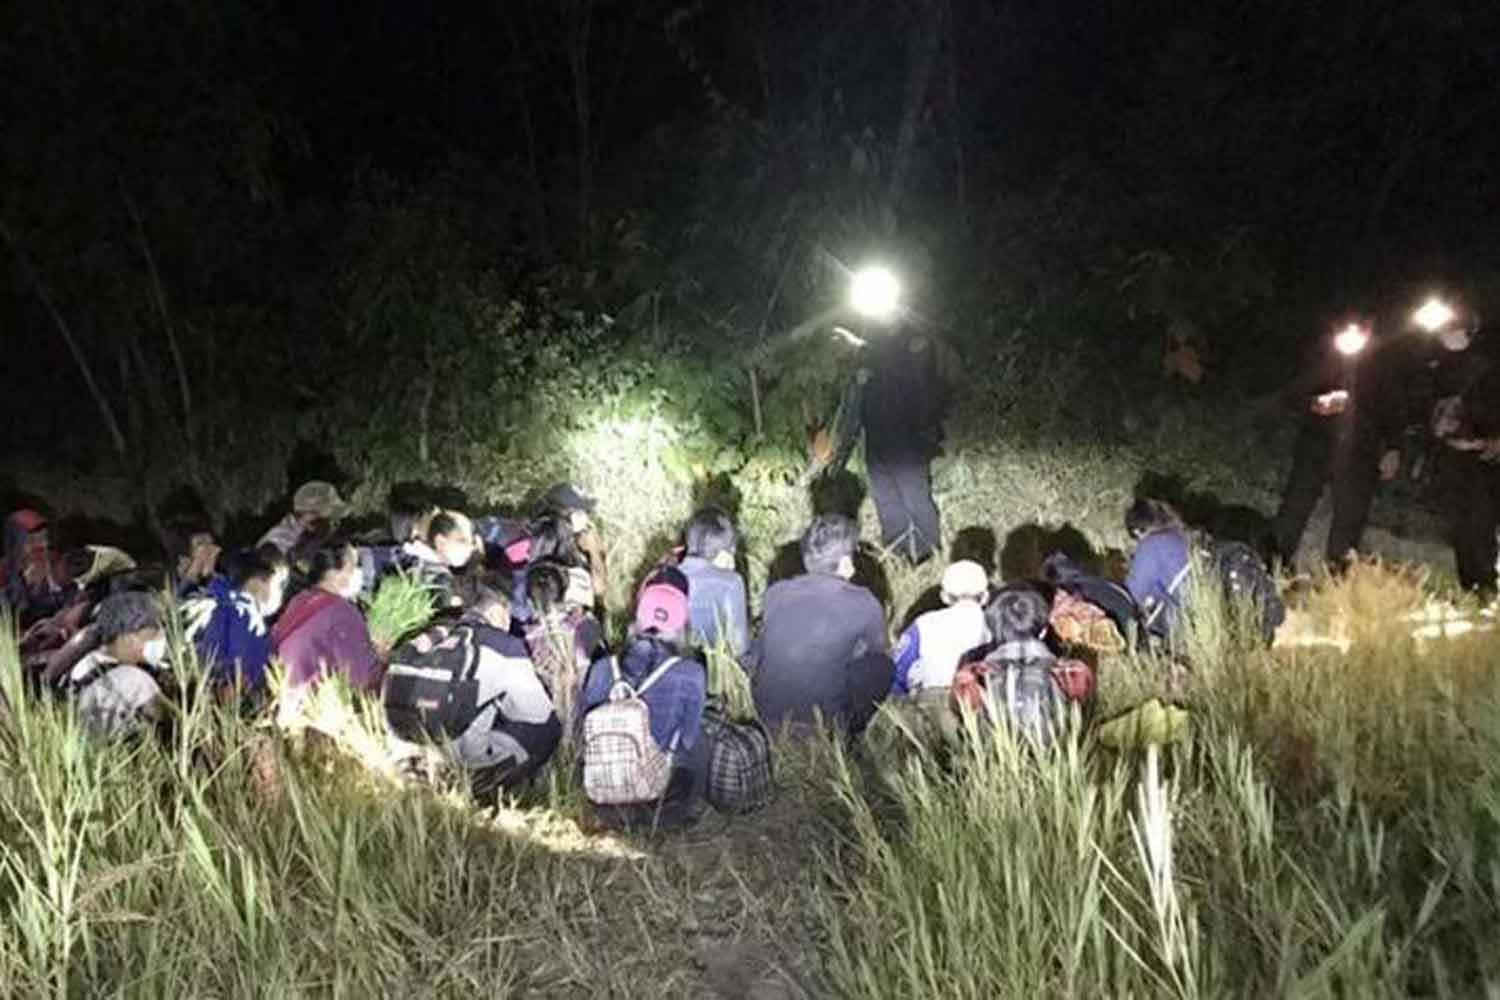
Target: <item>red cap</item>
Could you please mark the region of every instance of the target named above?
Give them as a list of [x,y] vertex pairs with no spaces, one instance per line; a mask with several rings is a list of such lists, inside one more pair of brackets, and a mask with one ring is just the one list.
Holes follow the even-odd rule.
[[10,520],[29,533],[39,531],[47,526],[47,521],[40,513],[31,509],[21,509],[11,513]]

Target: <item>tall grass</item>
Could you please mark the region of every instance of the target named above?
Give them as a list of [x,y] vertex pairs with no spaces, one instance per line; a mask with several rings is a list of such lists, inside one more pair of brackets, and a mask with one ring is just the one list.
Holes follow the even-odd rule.
[[[896,768],[844,769],[837,785],[855,857],[821,897],[833,932],[829,959],[833,982],[847,996],[1500,996],[1500,956],[1493,947],[1494,920],[1500,913],[1500,688],[1493,640],[1458,643],[1421,654],[1402,619],[1365,620],[1347,657],[1327,649],[1285,656],[1237,644],[1223,627],[1228,609],[1206,615],[1193,639],[1193,671],[1184,694],[1195,733],[1186,745],[1116,755],[1084,737],[1040,756],[1005,739],[973,740],[953,760],[909,755]],[[1105,666],[1105,715],[1163,687],[1162,664],[1143,658]],[[1328,601],[1402,602],[1412,596],[1410,579],[1373,567],[1329,588]]]

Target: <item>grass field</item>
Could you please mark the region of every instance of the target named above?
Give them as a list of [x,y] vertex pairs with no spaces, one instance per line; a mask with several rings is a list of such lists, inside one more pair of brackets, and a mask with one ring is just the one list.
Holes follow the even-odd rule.
[[[1089,732],[1041,760],[1004,740],[976,739],[939,761],[884,717],[855,751],[827,741],[779,747],[777,798],[767,810],[739,820],[712,814],[687,834],[638,838],[592,833],[564,768],[493,816],[473,812],[459,792],[401,785],[382,775],[384,742],[369,710],[329,688],[319,732],[290,737],[201,710],[182,720],[170,745],[90,746],[64,710],[27,703],[17,689],[13,638],[0,638],[0,664],[11,709],[0,738],[0,996],[251,997],[327,996],[752,997],[1500,997],[1500,643],[1492,631],[1420,639],[1433,584],[1419,573],[1372,566],[1303,595],[1286,647],[1272,652],[1235,646],[1218,610],[1204,615],[1191,636],[1195,673],[1184,679],[1146,658],[1104,664],[1097,718],[1170,693],[1192,713],[1188,740],[1159,750],[1109,750]],[[1193,486],[1266,507],[1276,477],[1263,442],[1214,453],[1212,441],[1251,440],[1253,428],[1168,420],[1118,446],[1049,448],[1049,427],[1018,422],[984,446],[982,412],[957,415],[954,452],[934,474],[951,541],[964,528],[986,530],[998,564],[1024,565],[1052,545],[1082,545],[1098,556],[1123,543],[1118,516],[1144,469],[1191,474]],[[616,609],[694,501],[603,427],[562,460],[587,466],[609,540]],[[812,508],[795,484],[746,477],[738,501],[754,595]],[[909,571],[874,552],[866,571],[882,578],[895,621],[937,581],[940,565]]]

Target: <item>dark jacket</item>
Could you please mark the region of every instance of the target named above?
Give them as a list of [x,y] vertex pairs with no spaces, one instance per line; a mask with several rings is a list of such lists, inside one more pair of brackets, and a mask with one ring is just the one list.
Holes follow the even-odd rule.
[[[827,719],[856,717],[869,711],[874,703],[862,676],[867,673],[880,681],[879,694],[888,690],[893,669],[889,656],[886,623],[882,607],[870,591],[834,575],[810,573],[774,584],[765,595],[762,631],[751,650],[754,696],[761,719],[772,728],[784,721],[812,722],[815,708]],[[883,662],[883,678],[878,676]]]
[[[1303,432],[1347,440],[1358,453],[1369,455],[1397,445],[1409,420],[1408,396],[1402,383],[1406,365],[1395,345],[1374,340],[1363,353],[1353,359],[1342,356],[1334,349],[1331,338],[1323,337],[1305,354],[1299,373],[1283,393],[1285,404],[1294,411]],[[1349,405],[1342,413],[1322,417],[1310,409],[1317,396],[1339,389],[1349,393]]]
[[872,334],[869,345],[868,378],[861,393],[861,410],[867,453],[884,458],[930,458],[938,452],[946,406],[945,391],[938,369],[935,345],[929,338],[905,331],[894,331],[888,334]]

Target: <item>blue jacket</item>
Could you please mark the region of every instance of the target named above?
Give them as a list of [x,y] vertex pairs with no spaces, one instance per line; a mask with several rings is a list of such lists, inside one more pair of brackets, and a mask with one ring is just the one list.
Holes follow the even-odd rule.
[[200,658],[210,668],[212,680],[221,683],[231,683],[238,672],[248,690],[256,690],[264,685],[271,650],[270,633],[253,599],[247,593],[235,589],[226,578],[216,576],[208,584],[204,597],[188,608],[189,630]]
[[696,640],[704,647],[714,647],[721,637],[720,624],[724,629],[722,635],[736,657],[742,656],[748,645],[748,620],[746,587],[743,578],[732,570],[719,568],[701,557],[685,556],[678,567],[689,581],[690,611],[690,626]]
[[1191,564],[1191,545],[1186,535],[1178,529],[1162,529],[1148,533],[1141,539],[1131,559],[1126,581],[1127,588],[1139,607],[1146,630],[1159,638],[1169,636],[1174,629],[1181,610]]
[[[642,696],[650,711],[652,736],[663,750],[671,750],[675,735],[679,762],[686,759],[699,740],[703,714],[707,699],[706,670],[702,664],[688,657],[683,657],[654,683]],[[635,638],[619,657],[620,670],[623,680],[639,685],[661,663],[673,655],[663,646],[648,639]],[[603,656],[593,662],[585,679],[580,704],[582,714],[607,701],[614,682],[609,657]]]

